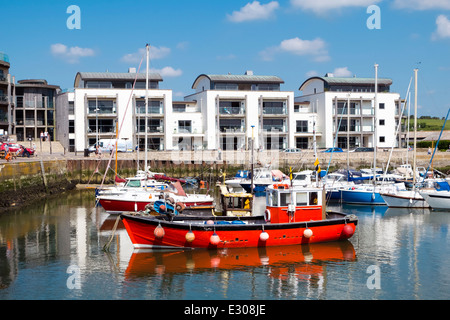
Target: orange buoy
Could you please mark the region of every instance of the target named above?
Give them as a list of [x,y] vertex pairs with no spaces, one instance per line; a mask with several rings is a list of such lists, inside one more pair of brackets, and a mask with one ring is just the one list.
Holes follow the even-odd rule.
[[219,236],[215,233],[210,237],[210,243],[215,246],[217,246],[220,242],[221,241]]
[[185,238],[188,243],[192,243],[195,239],[195,235],[192,231],[188,231],[185,236]]
[[165,233],[164,229],[159,224],[158,227],[154,229],[154,234],[157,239],[162,239],[164,237]]

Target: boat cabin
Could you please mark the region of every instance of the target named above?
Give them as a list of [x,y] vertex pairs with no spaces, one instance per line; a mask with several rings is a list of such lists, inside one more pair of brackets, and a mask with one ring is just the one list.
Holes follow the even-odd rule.
[[318,188],[291,187],[287,184],[275,184],[266,189],[266,206],[265,217],[267,222],[274,223],[286,223],[323,220],[325,213],[324,207],[322,205],[324,202],[323,196],[324,192],[322,189]]
[[244,190],[236,192],[228,189],[224,184],[220,186],[221,195],[222,215],[225,216],[234,216],[238,217],[247,216],[251,216],[253,207],[253,194],[248,193]]

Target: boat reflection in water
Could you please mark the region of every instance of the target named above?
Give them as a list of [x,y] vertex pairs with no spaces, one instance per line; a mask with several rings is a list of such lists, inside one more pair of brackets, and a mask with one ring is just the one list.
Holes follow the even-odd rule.
[[190,272],[198,273],[212,269],[219,270],[252,269],[264,266],[271,268],[269,275],[276,278],[290,275],[293,271],[300,278],[315,276],[322,277],[325,267],[319,262],[324,261],[356,261],[356,255],[353,245],[349,240],[335,242],[303,245],[251,248],[232,248],[213,250],[202,249],[185,251],[152,251],[142,250],[134,251],[124,275],[130,280],[155,274],[170,274]]

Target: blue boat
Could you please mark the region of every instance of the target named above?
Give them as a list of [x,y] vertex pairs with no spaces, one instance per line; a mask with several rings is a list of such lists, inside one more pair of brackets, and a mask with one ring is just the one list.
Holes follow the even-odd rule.
[[347,203],[356,204],[379,205],[386,205],[386,204],[380,193],[380,189],[372,186],[360,186],[356,187],[353,187],[346,190],[341,190],[341,194],[342,202]]

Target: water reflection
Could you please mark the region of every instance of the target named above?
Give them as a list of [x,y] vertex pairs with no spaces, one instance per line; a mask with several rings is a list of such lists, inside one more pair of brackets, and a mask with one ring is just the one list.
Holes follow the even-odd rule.
[[[108,215],[101,207],[94,208],[94,195],[92,191],[75,191],[0,215],[0,299],[344,299],[450,299],[450,275],[447,270],[450,260],[449,234],[450,212],[437,212],[426,209],[391,209],[384,206],[335,205],[329,208],[358,215],[359,222],[355,236],[350,241],[304,246],[264,248],[230,249],[214,251],[200,250],[185,252],[135,252],[121,222],[116,231],[112,230],[117,217]],[[367,290],[367,267],[377,265],[381,271],[381,290]],[[69,290],[66,285],[68,266],[78,266],[81,273],[81,290]],[[103,246],[112,238],[110,255],[102,251]],[[257,198],[257,206],[264,207],[264,198]]]
[[[322,295],[327,283],[327,266],[331,263],[356,260],[356,253],[350,241],[306,245],[260,248],[240,248],[216,250],[170,251],[165,252],[157,251],[139,251],[132,254],[125,272],[125,280],[130,282],[157,277],[174,278],[181,274],[219,273],[222,280],[215,284],[216,290],[224,293],[229,292],[232,285],[229,281],[224,281],[225,278],[229,279],[234,271],[244,272],[249,274],[255,282],[258,277],[258,285],[254,284],[248,287],[249,295],[260,299],[263,292],[271,292],[270,296],[266,298],[297,296],[296,292],[302,288],[302,294],[312,295],[317,298]],[[180,288],[180,282],[165,282],[164,290],[175,291]],[[174,283],[175,288],[168,287]],[[163,288],[155,288],[155,290],[163,290]],[[260,277],[262,273],[266,277]]]

